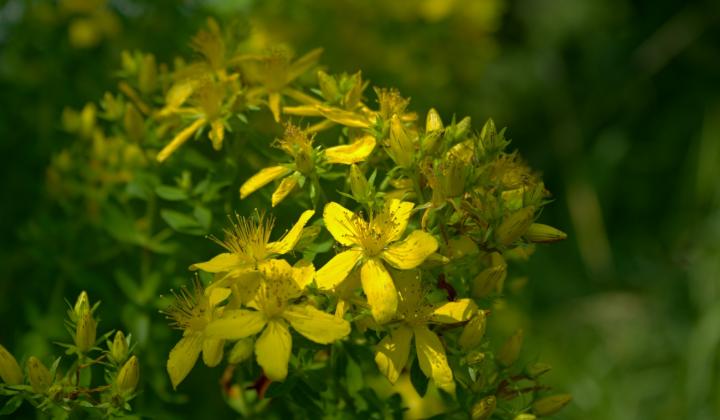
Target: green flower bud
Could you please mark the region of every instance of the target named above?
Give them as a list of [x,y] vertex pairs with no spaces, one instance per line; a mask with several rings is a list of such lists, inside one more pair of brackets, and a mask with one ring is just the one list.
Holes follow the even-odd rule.
[[143,94],[148,94],[154,91],[157,85],[157,68],[155,58],[152,54],[146,54],[142,59],[140,66],[140,71],[138,75],[138,87]]
[[495,396],[488,396],[479,401],[472,406],[471,416],[472,420],[485,420],[489,419],[492,414],[495,410],[497,401]]
[[522,414],[518,414],[513,420],[535,420],[537,417],[535,415],[528,413],[520,413]]
[[352,164],[350,170],[350,185],[352,194],[355,199],[359,202],[363,202],[367,201],[368,197],[369,189],[369,185],[367,180],[362,172],[356,164]]
[[505,218],[495,232],[495,239],[502,245],[510,245],[523,235],[533,223],[535,208],[533,207],[526,207],[511,214]]
[[91,309],[89,302],[89,298],[86,292],[82,291],[78,297],[74,306],[74,313],[78,319],[86,312],[89,312]]
[[555,414],[571,402],[572,396],[568,394],[558,394],[552,396],[546,397],[536,401],[533,405],[533,411],[539,416],[547,416]]
[[438,112],[432,107],[428,112],[426,119],[426,132],[430,132],[442,130],[444,127],[442,120]]
[[237,341],[231,350],[228,356],[228,363],[233,364],[238,364],[248,359],[252,356],[254,349],[254,340],[251,338],[245,338]]
[[463,351],[467,351],[476,347],[480,344],[484,336],[486,328],[486,312],[480,309],[475,316],[466,324],[459,339],[459,345]]
[[137,386],[139,379],[139,366],[137,357],[133,355],[123,366],[120,370],[116,378],[115,384],[119,393],[125,395],[132,393]]
[[391,116],[390,125],[390,132],[388,144],[389,152],[395,163],[401,167],[408,168],[413,164],[414,156],[414,145],[402,122],[397,114]]
[[52,377],[50,372],[46,366],[38,359],[32,355],[27,362],[27,369],[29,381],[34,392],[42,394],[47,392],[52,384]]
[[145,132],[144,119],[134,105],[127,103],[125,109],[123,123],[125,131],[130,139],[137,142],[143,138]]
[[519,329],[506,341],[497,355],[498,361],[504,366],[511,366],[519,357],[523,342],[524,337],[524,333],[522,329]]
[[486,357],[485,353],[478,351],[470,351],[465,357],[465,362],[469,365],[473,366],[474,365],[478,365],[484,361]]
[[110,349],[110,356],[111,360],[117,364],[123,363],[127,359],[129,350],[127,340],[125,336],[122,331],[118,330],[116,333]]
[[472,292],[474,297],[479,298],[483,298],[489,295],[494,291],[501,289],[503,282],[507,276],[507,265],[501,264],[503,265],[497,265],[486,269],[480,272],[473,280]]
[[548,364],[539,362],[531,365],[526,368],[527,374],[532,378],[537,378],[545,373],[549,372],[552,368],[552,366]]
[[13,355],[6,350],[4,346],[0,345],[0,377],[7,385],[18,385],[23,383],[23,374],[21,369]]
[[563,240],[567,238],[567,234],[551,226],[538,223],[532,223],[525,233],[525,236],[529,241],[537,243],[550,243]]
[[77,322],[75,334],[75,345],[81,353],[86,353],[94,346],[96,339],[96,332],[97,324],[92,315],[91,311],[88,310],[81,315]]
[[340,94],[338,85],[336,79],[323,71],[318,71],[317,73],[318,83],[323,97],[326,101],[331,102],[335,101]]

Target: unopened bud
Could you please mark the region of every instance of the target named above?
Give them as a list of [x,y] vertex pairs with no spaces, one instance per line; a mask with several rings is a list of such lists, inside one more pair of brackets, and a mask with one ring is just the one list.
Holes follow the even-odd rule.
[[155,57],[151,54],[146,54],[142,59],[140,70],[138,77],[138,87],[143,94],[148,94],[154,91],[154,90],[157,85],[157,67]]
[[459,196],[465,192],[465,188],[467,173],[467,166],[459,159],[450,157],[442,164],[441,178],[442,192],[445,197],[452,198]]
[[358,202],[362,202],[367,201],[369,189],[369,185],[366,178],[358,166],[352,163],[350,170],[350,183],[351,191],[353,196]]
[[91,311],[88,310],[81,315],[77,322],[75,336],[75,345],[81,353],[87,353],[94,346],[96,339],[96,330],[97,324],[92,315]]
[[526,368],[527,374],[532,378],[537,378],[545,373],[549,372],[552,368],[552,366],[548,364],[539,362],[531,365]]
[[520,413],[522,414],[518,414],[513,420],[535,420],[538,418],[534,415],[529,413]]
[[339,90],[337,82],[334,77],[329,75],[323,71],[318,71],[317,73],[318,83],[323,96],[325,100],[331,102],[337,99],[339,94]]
[[23,373],[14,356],[6,350],[4,346],[0,345],[0,377],[7,385],[18,385],[23,383]]
[[507,274],[507,267],[504,263],[499,265],[491,266],[478,274],[473,281],[472,292],[473,296],[477,298],[483,298],[498,290],[501,286]]
[[511,366],[519,357],[523,342],[524,337],[524,333],[522,329],[519,329],[507,340],[499,352],[497,356],[498,361],[504,366]]
[[426,132],[430,132],[442,130],[444,127],[442,120],[438,112],[432,107],[428,112],[426,119]]
[[254,343],[253,339],[249,338],[245,338],[240,340],[235,343],[228,356],[228,363],[233,364],[238,364],[243,362],[251,357],[253,353],[254,349]]
[[486,312],[480,309],[475,316],[466,324],[459,339],[459,344],[462,350],[466,351],[477,347],[481,342],[484,336],[486,328]]
[[27,369],[29,381],[34,392],[42,394],[46,393],[52,384],[52,377],[50,372],[46,366],[41,361],[32,355],[27,362]]
[[526,207],[513,213],[504,219],[495,232],[495,239],[502,245],[510,245],[523,235],[533,223],[535,208],[533,207]]
[[456,238],[450,239],[447,246],[447,256],[452,259],[459,259],[464,257],[469,256],[475,255],[479,253],[479,249],[477,245],[474,240],[468,236],[464,235]]
[[470,351],[465,357],[465,361],[467,364],[471,366],[478,365],[483,362],[486,358],[486,357],[485,353],[478,351]]
[[485,420],[489,419],[492,414],[495,410],[497,401],[495,396],[489,396],[482,399],[472,406],[471,416],[472,420]]
[[567,238],[567,234],[551,226],[538,223],[532,223],[525,233],[525,236],[529,241],[537,243],[550,243],[563,240]]
[[123,121],[125,131],[130,139],[136,142],[140,141],[143,137],[145,130],[143,117],[141,115],[134,105],[128,103],[126,106]]
[[571,402],[572,396],[568,394],[559,394],[547,397],[546,397],[536,401],[533,405],[533,410],[536,415],[541,416],[547,416],[555,414]]
[[89,298],[86,292],[82,291],[78,297],[74,306],[74,313],[78,319],[86,312],[90,312],[91,308],[89,302]]
[[127,340],[123,332],[119,330],[115,334],[110,350],[110,359],[117,364],[123,363],[127,359],[129,350]]
[[120,370],[116,378],[116,386],[119,393],[126,395],[132,393],[137,386],[139,379],[139,366],[137,357],[133,355],[123,366]]
[[391,118],[389,140],[388,145],[390,154],[396,164],[407,169],[412,165],[414,158],[414,145],[412,140],[406,130],[400,118],[396,113]]

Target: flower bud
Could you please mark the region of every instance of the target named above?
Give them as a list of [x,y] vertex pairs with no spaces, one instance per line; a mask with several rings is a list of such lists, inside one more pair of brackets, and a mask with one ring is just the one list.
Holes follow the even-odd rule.
[[97,324],[92,315],[91,311],[89,310],[81,314],[77,322],[75,334],[75,345],[81,353],[86,353],[94,346],[96,339],[96,330]]
[[467,166],[459,159],[450,157],[442,164],[441,178],[442,192],[445,197],[452,198],[459,196],[465,192],[465,188],[467,173]]
[[426,119],[426,132],[430,132],[442,130],[444,127],[443,123],[439,114],[433,107],[428,112]]
[[471,366],[478,365],[483,362],[486,358],[486,357],[485,353],[478,351],[470,351],[465,357],[465,361],[467,364]]
[[498,361],[504,366],[511,366],[519,357],[523,342],[524,337],[524,333],[522,329],[519,329],[507,340],[497,355]]
[[572,401],[572,396],[568,394],[558,394],[552,396],[546,397],[536,401],[533,405],[533,411],[539,416],[547,416],[555,414]]
[[447,247],[447,256],[453,259],[460,259],[469,256],[475,255],[479,253],[479,249],[476,243],[469,236],[463,235],[457,238],[449,239]]
[[495,410],[497,401],[495,396],[489,396],[482,399],[472,406],[471,416],[472,420],[485,420],[489,419],[492,414]]
[[4,346],[0,345],[0,377],[7,385],[18,385],[23,383],[23,373],[14,356],[7,351]]
[[520,413],[522,414],[518,414],[513,420],[536,420],[537,417],[535,415],[528,413]]
[[532,378],[537,378],[545,373],[549,372],[552,368],[552,366],[548,364],[539,362],[531,365],[526,368],[527,374]]
[[500,288],[507,274],[507,266],[503,264],[490,267],[484,270],[477,275],[473,281],[472,290],[473,296],[477,298],[484,298]]
[[116,333],[110,349],[110,356],[111,360],[117,364],[123,363],[127,359],[129,350],[127,340],[125,336],[122,331],[118,330]]
[[535,210],[535,207],[526,207],[511,214],[504,219],[495,232],[495,239],[502,245],[510,245],[526,232],[533,222]]
[[243,362],[251,357],[253,353],[254,349],[254,342],[252,338],[245,338],[237,341],[231,350],[228,356],[228,363],[233,364],[238,364]]
[[329,102],[333,102],[339,95],[339,90],[337,82],[335,78],[322,71],[317,72],[318,83],[324,99]]
[[414,158],[414,145],[402,122],[397,114],[391,116],[390,127],[390,131],[388,145],[390,154],[396,164],[407,169],[412,165]]
[[551,226],[538,223],[532,223],[525,233],[525,236],[529,241],[537,243],[550,243],[563,240],[567,238],[567,234]]
[[459,339],[459,345],[463,351],[467,351],[478,346],[481,342],[486,330],[486,312],[480,309],[475,316],[466,324]]
[[52,384],[52,377],[50,372],[46,366],[41,361],[32,355],[27,362],[27,369],[29,381],[34,392],[42,394],[46,393]]
[[78,319],[86,312],[89,312],[91,309],[89,302],[89,298],[86,292],[82,291],[78,297],[74,306],[74,313]]
[[134,105],[127,103],[125,109],[123,123],[125,131],[130,139],[136,142],[141,140],[145,131],[144,121],[141,115]]
[[116,386],[119,393],[126,395],[132,393],[137,386],[139,379],[139,366],[137,357],[133,355],[121,368],[116,378]]
[[362,172],[356,164],[352,164],[350,170],[350,185],[352,194],[355,199],[359,202],[363,202],[367,201],[368,197],[369,189],[369,185],[367,180]]

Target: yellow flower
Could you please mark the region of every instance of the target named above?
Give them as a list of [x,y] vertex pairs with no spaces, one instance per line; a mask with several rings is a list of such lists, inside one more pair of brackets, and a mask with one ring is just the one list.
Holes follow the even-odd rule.
[[200,282],[196,278],[193,292],[183,287],[179,293],[175,293],[175,302],[163,312],[172,320],[171,326],[183,331],[183,336],[170,352],[167,363],[167,370],[174,388],[180,384],[195,364],[201,352],[202,352],[205,365],[212,367],[220,363],[223,353],[224,340],[218,338],[210,337],[206,334],[206,328],[210,322],[222,314],[223,308],[217,308],[218,304],[228,298],[231,293],[231,289],[218,287],[211,289],[206,293]]
[[[231,114],[230,109],[235,101],[239,87],[233,78],[226,81],[217,81],[205,80],[201,82],[190,80],[181,82],[169,90],[166,99],[166,107],[158,112],[158,116],[175,115],[184,115],[192,118],[192,122],[175,135],[171,141],[157,154],[157,161],[162,162],[166,159],[194,135],[209,126],[209,137],[215,150],[220,150],[224,139],[226,123]],[[186,100],[190,100],[192,106],[180,107]]]
[[292,345],[288,324],[299,333],[312,341],[322,344],[327,344],[347,336],[350,331],[350,325],[346,320],[321,311],[306,303],[296,304],[291,302],[302,295],[302,291],[312,280],[314,269],[311,265],[292,267],[284,260],[270,260],[260,268],[264,278],[249,306],[256,310],[242,309],[226,310],[220,318],[209,324],[206,331],[208,335],[217,339],[238,340],[261,333],[255,344],[256,360],[271,380],[281,381],[286,378]]
[[326,227],[338,243],[350,248],[335,256],[317,272],[316,279],[319,288],[327,290],[332,289],[348,277],[349,273],[359,264],[362,288],[367,298],[374,319],[379,323],[388,322],[395,314],[398,302],[397,292],[392,278],[386,268],[385,263],[399,270],[413,269],[418,266],[430,255],[436,251],[438,244],[435,238],[427,232],[416,230],[410,233],[404,240],[400,240],[406,229],[414,205],[409,202],[394,200],[386,202],[383,211],[375,217],[371,217],[369,222],[334,202],[326,205],[323,216]]
[[[304,185],[308,177],[316,173],[316,163],[318,155],[312,145],[313,139],[307,132],[292,124],[288,124],[282,139],[277,140],[278,147],[287,153],[294,160],[289,163],[264,168],[247,180],[240,188],[241,200],[274,180],[283,179],[272,194],[271,203],[274,207],[283,200],[299,185]],[[328,148],[324,152],[325,160],[330,163],[351,164],[363,161],[368,157],[375,147],[375,139],[371,136],[364,136],[347,145],[342,145]]]
[[308,221],[314,214],[314,210],[308,210],[303,212],[293,227],[277,241],[270,241],[270,236],[274,223],[274,217],[267,217],[262,213],[257,213],[255,218],[248,218],[236,215],[236,222],[231,221],[232,227],[224,230],[225,237],[222,241],[216,238],[210,238],[230,252],[220,254],[205,262],[193,264],[190,269],[198,269],[212,273],[228,273],[232,276],[240,274],[244,272],[256,270],[263,262],[273,257],[285,254],[293,250],[300,238],[304,227]]
[[456,391],[452,371],[448,363],[444,347],[439,337],[429,328],[427,324],[451,324],[468,321],[477,311],[477,305],[470,299],[464,299],[433,306],[425,302],[418,270],[399,272],[396,278],[400,299],[398,310],[402,323],[381,340],[376,349],[375,361],[379,369],[391,383],[395,383],[407,362],[412,338],[414,337],[417,360],[422,371],[426,376],[433,379],[438,387],[449,393]]

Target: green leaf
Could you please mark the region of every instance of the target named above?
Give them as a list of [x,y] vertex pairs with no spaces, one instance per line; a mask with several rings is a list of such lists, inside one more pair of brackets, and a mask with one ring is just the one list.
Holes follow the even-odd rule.
[[193,213],[197,222],[207,230],[210,228],[212,220],[212,214],[210,210],[203,206],[197,205],[194,209]]
[[17,395],[8,400],[2,409],[0,409],[0,416],[4,416],[13,414],[18,408],[22,405],[23,399],[21,395]]
[[155,188],[156,194],[161,198],[170,201],[180,201],[189,199],[187,193],[183,190],[177,187],[168,186],[164,185],[160,185]]
[[165,209],[160,211],[161,218],[174,230],[183,233],[194,235],[201,235],[207,232],[206,230],[195,218],[173,210]]

